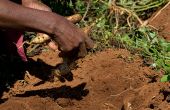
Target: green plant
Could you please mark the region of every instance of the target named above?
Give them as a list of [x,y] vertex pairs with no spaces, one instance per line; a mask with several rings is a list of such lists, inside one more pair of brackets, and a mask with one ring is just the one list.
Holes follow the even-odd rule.
[[156,69],[160,69],[163,68],[165,72],[165,76],[162,77],[161,81],[168,81],[170,76],[170,43],[159,37],[158,38],[158,34],[153,30],[147,27],[140,27],[140,28],[132,30],[133,31],[128,34],[126,34],[121,37],[118,37],[117,40],[126,45],[126,46],[132,48],[130,49],[135,49],[140,50],[140,53],[143,58],[150,58],[153,62],[149,65]]

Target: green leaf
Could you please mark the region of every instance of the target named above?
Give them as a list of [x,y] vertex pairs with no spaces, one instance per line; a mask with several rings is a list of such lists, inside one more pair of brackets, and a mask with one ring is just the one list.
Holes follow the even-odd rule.
[[148,33],[152,39],[155,38],[156,38],[156,33],[152,32],[151,32],[149,33]]
[[170,75],[163,75],[162,79],[161,77],[161,82],[165,82],[170,81]]
[[162,67],[164,66],[164,62],[163,59],[157,59],[155,63],[156,63],[157,67],[161,68]]
[[[163,68],[164,68],[165,72],[168,73],[170,73],[170,68],[166,63]],[[170,75],[170,74],[169,74],[169,75]]]
[[170,49],[170,44],[168,44],[167,46],[167,50],[169,53]]
[[138,29],[140,30],[139,31],[143,33],[144,33],[148,30],[146,28],[142,27]]

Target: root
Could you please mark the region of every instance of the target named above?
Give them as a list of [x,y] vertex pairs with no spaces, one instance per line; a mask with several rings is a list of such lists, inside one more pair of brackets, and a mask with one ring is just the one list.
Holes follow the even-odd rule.
[[127,19],[127,23],[131,30],[132,27],[130,23],[130,19],[131,17],[135,17],[140,24],[140,26],[145,26],[146,24],[140,19],[136,13],[131,10],[118,6],[115,4],[115,0],[112,1],[110,1],[109,7],[111,11],[112,12],[110,13],[115,12],[116,19],[116,23],[115,30],[117,28],[119,23],[117,22],[119,21],[118,18],[118,14],[122,15],[123,13],[127,13],[128,15]]
[[119,96],[124,93],[130,90],[133,90],[130,88],[128,89],[127,89],[119,93],[114,95],[110,95],[111,97],[115,97]]

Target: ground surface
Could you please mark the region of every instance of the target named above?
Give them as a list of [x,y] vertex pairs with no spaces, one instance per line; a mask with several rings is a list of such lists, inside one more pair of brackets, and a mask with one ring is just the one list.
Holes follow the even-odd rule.
[[27,73],[23,81],[17,81],[12,89],[8,92],[4,93],[3,98],[10,98],[0,105],[0,110],[153,110],[170,110],[170,87],[169,83],[159,83],[161,72],[156,73],[148,67],[144,66],[142,60],[138,56],[132,55],[126,50],[113,50],[109,49],[102,52],[99,52],[93,55],[86,56],[85,58],[78,61],[78,69],[72,70],[73,76],[73,81],[67,81],[62,83],[59,81],[52,82],[46,81],[41,84],[37,84],[36,82],[42,82],[38,78],[31,75]]

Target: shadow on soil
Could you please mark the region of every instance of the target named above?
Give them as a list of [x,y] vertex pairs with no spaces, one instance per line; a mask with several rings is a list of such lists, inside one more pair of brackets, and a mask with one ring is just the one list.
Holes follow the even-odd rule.
[[[18,56],[16,47],[15,47],[14,43],[10,41],[4,37],[2,37],[2,39],[0,40],[5,41],[0,44],[0,89],[0,103],[2,103],[6,100],[2,100],[1,98],[3,94],[4,91],[8,92],[10,88],[12,88],[15,82],[19,80],[23,80],[25,75],[25,71],[27,70],[32,75],[42,80],[40,83],[36,84],[36,86],[44,83],[47,81],[53,81],[54,77],[56,77],[52,71],[54,69],[56,69],[56,67],[53,67],[40,60],[36,62],[32,60],[29,59],[29,62],[23,62],[19,56]],[[86,84],[84,83],[81,84],[75,87],[66,86],[62,86],[58,88],[47,89],[34,91],[29,91],[24,94],[20,95],[17,96],[22,97],[24,97],[38,95],[41,97],[50,97],[56,99],[60,97],[67,98],[75,99],[80,100],[82,99],[82,97],[87,95],[89,91],[85,89],[84,88]],[[58,76],[58,79],[62,82],[68,81],[72,81],[73,79],[73,75],[70,70],[70,72],[69,73],[64,75]],[[2,34],[1,32],[2,36],[6,36]]]
[[[36,86],[42,84],[46,81],[49,81],[52,75],[51,69],[54,68],[44,63],[34,62],[25,63],[18,59],[17,62],[15,60],[11,61],[4,60],[6,61],[2,64],[4,65],[0,64],[1,68],[0,76],[0,90],[1,98],[4,91],[8,91],[13,85],[17,80],[23,80],[24,78],[24,71],[27,70],[35,76],[43,80],[42,81],[42,82],[37,84]],[[35,96],[37,95],[41,97],[49,97],[54,99],[61,98],[68,98],[73,99],[80,100],[89,93],[89,90],[85,89],[86,83],[83,83],[75,87],[65,86],[67,85],[62,86],[58,88],[47,89],[32,91],[28,91],[23,94],[15,95],[18,97],[24,97]],[[67,74],[69,75],[65,75],[61,77],[63,83],[65,80],[69,80],[69,81],[73,80],[73,76],[72,73]],[[1,100],[0,103],[3,103],[4,101],[5,100]],[[2,63],[2,61],[0,62]]]
[[[35,85],[36,86],[37,86],[46,82],[47,81],[52,81],[53,77],[54,77],[52,72],[51,70],[55,68],[53,67],[48,65],[41,61],[36,62],[31,60],[28,61],[30,62],[22,62],[22,60],[21,59],[17,57],[13,58],[12,57],[7,55],[8,54],[0,54],[0,92],[1,98],[4,91],[8,91],[13,85],[17,80],[23,80],[25,75],[25,71],[27,70],[28,71],[33,75],[42,80],[41,82]],[[17,97],[24,97],[35,96],[37,95],[41,97],[49,97],[55,99],[62,98],[66,98],[80,100],[89,93],[89,90],[85,89],[86,83],[83,83],[75,87],[66,86],[66,85],[56,88],[49,89],[45,89],[32,91],[28,91],[23,94],[19,94],[15,96]],[[65,82],[65,80],[70,81],[74,80],[73,79],[73,74],[70,72],[69,74],[61,76],[59,78],[61,82]],[[0,100],[0,103],[2,103],[6,101],[6,99],[4,100]]]
[[22,80],[24,77],[24,70],[25,70],[24,68],[25,64],[19,59],[18,58],[14,58],[7,56],[5,55],[7,54],[2,55],[4,54],[0,54],[0,98],[1,98],[4,91],[8,91],[13,85],[17,80]]
[[[18,57],[14,58],[7,56],[7,54],[0,54],[0,96],[1,98],[4,91],[9,91],[9,90],[17,80],[23,80],[25,75],[25,71],[27,70],[28,71],[33,75],[42,80],[40,83],[36,84],[36,86],[44,83],[47,81],[51,81],[53,74],[51,70],[55,68],[53,67],[48,65],[41,61],[39,62],[35,62],[30,60],[29,62],[22,62]],[[35,96],[37,95],[41,97],[49,97],[54,99],[63,98],[68,98],[73,99],[80,100],[89,93],[89,90],[85,89],[86,83],[83,83],[75,87],[65,86],[67,85],[62,86],[58,88],[46,89],[41,90],[29,91],[25,92],[24,94],[16,95],[18,97],[24,97]],[[73,79],[73,75],[70,71],[70,73],[66,75],[63,75],[59,78],[61,82],[64,82],[65,80],[70,81],[74,80]],[[2,103],[6,101],[6,98],[5,100],[1,100],[0,98],[0,103]]]
[[29,91],[28,91],[23,94],[19,94],[15,96],[20,97],[26,97],[33,96],[37,96],[37,95],[41,97],[49,97],[56,100],[56,99],[61,98],[66,98],[79,100],[83,99],[83,97],[87,96],[89,92],[89,90],[87,89],[85,89],[86,83],[83,83],[75,87],[65,86],[67,85],[62,86],[58,88],[46,89],[41,90]]

